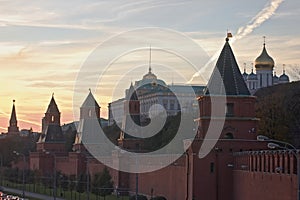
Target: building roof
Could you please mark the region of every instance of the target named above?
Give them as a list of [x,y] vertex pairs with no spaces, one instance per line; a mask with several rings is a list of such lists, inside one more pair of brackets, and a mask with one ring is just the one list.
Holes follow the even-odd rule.
[[166,84],[163,80],[159,79],[157,79],[157,77],[153,72],[152,74],[152,69],[150,66],[149,69],[148,73],[144,75],[142,80],[136,81],[134,87],[137,89],[144,89],[148,88],[152,86],[160,85],[162,86],[166,86]]
[[253,72],[253,68],[251,72],[247,77],[247,80],[258,80],[258,79],[257,75]]
[[93,95],[91,91],[91,89],[88,95],[85,100],[81,106],[82,107],[95,107],[100,108],[100,107]]
[[263,49],[260,55],[256,58],[255,63],[255,67],[257,70],[260,69],[266,69],[268,70],[273,69],[275,63],[273,59],[267,52],[265,45],[265,42],[263,45]]
[[245,69],[243,74],[242,74],[245,81],[247,79],[248,75],[246,72],[246,71]]
[[63,135],[61,126],[57,124],[49,124],[46,128],[45,132],[41,135],[41,139],[40,137],[41,142],[50,143],[56,143],[65,142],[64,136]]
[[279,81],[279,79],[277,75],[276,76],[276,72],[274,72],[273,81],[273,83],[277,84]]
[[54,95],[52,95],[52,97],[48,106],[46,113],[59,113],[59,110],[54,98]]
[[129,100],[138,100],[138,97],[135,89],[132,84],[132,82],[128,91],[127,90],[126,99]]
[[13,124],[11,123],[16,124],[17,124],[17,120],[15,106],[15,100],[13,100],[13,104],[10,120],[10,124]]
[[208,83],[205,93],[207,95],[251,95],[245,83],[242,75],[240,71],[234,55],[227,38],[224,46],[218,59],[215,67]]
[[289,78],[285,73],[285,71],[283,71],[283,73],[279,78],[279,82],[289,82]]

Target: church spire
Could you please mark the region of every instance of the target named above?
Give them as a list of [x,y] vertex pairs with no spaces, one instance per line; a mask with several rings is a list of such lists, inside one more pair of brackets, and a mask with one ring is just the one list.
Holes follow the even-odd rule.
[[15,105],[15,100],[13,100],[13,104],[10,120],[9,122],[8,133],[19,133],[19,127],[17,125],[17,119]]
[[151,64],[151,44],[150,46],[149,59],[149,73],[153,73],[150,71],[152,71]]

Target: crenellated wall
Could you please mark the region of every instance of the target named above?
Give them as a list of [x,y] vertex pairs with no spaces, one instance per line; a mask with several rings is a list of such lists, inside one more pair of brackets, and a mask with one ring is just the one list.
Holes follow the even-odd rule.
[[242,199],[245,200],[294,200],[297,196],[297,176],[296,172],[297,166],[297,161],[293,152],[291,151],[268,151],[251,151],[234,153],[233,188],[233,199],[238,200]]

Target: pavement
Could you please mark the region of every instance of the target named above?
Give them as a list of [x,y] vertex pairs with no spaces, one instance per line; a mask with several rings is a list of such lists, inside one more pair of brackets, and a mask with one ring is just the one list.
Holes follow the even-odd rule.
[[[30,192],[25,191],[25,196],[30,198],[30,197],[44,200],[52,200],[54,199],[53,196],[50,196],[36,193]],[[14,189],[15,188],[2,187],[3,191],[8,193],[10,192],[15,194],[22,195],[22,190]],[[60,198],[56,197],[56,200],[66,200],[61,198]]]

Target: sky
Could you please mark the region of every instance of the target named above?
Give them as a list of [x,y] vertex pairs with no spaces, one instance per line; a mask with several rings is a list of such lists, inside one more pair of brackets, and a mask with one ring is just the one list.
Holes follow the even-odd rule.
[[[286,72],[292,81],[299,81],[300,55],[300,0],[257,0],[249,1],[223,0],[201,1],[176,0],[164,1],[160,0],[134,1],[123,0],[105,1],[96,0],[52,1],[35,0],[29,1],[18,1],[0,0],[0,128],[0,132],[6,132],[11,111],[13,98],[16,100],[16,109],[20,129],[27,129],[31,127],[36,131],[40,131],[42,118],[53,93],[62,116],[62,124],[77,120],[77,114],[80,104],[88,93],[90,87],[101,107],[101,116],[107,117],[107,104],[110,100],[121,98],[125,88],[128,88],[131,82],[141,79],[148,69],[150,43],[154,43],[152,52],[153,72],[168,84],[172,82],[183,84],[183,79],[178,78],[177,73],[185,75],[184,81],[198,76],[196,72],[185,67],[186,63],[169,52],[159,50],[160,42],[168,41],[173,44],[175,49],[185,48],[179,42],[160,32],[155,32],[156,41],[147,40],[147,28],[156,27],[175,32],[188,38],[200,47],[203,52],[190,50],[191,55],[204,59],[199,75],[205,74],[204,79],[193,79],[193,84],[204,84],[212,69],[204,63],[214,63],[217,56],[223,45],[227,30],[231,32],[234,37],[230,42],[241,70],[243,71],[245,62],[247,72],[251,72],[251,65],[262,50],[263,36],[266,36],[267,50],[276,62],[275,69],[277,76],[281,74],[285,63]],[[108,71],[107,66],[97,65],[97,72],[94,77],[106,71],[105,83],[97,86],[89,82],[90,78],[86,77],[86,84],[81,85],[79,97],[74,104],[74,93],[80,73],[95,50],[100,47],[103,51],[99,60],[110,57],[110,45],[129,48],[130,38],[140,37],[142,41],[144,35],[145,42],[136,46],[140,46],[140,50],[131,51],[127,54],[118,55],[118,59],[114,59]],[[136,29],[145,30],[145,34],[127,35],[125,40],[115,40],[115,36],[129,32]],[[117,94],[112,95],[111,89],[116,89]],[[129,75],[120,78],[120,74]],[[116,82],[115,87],[111,86]]]

